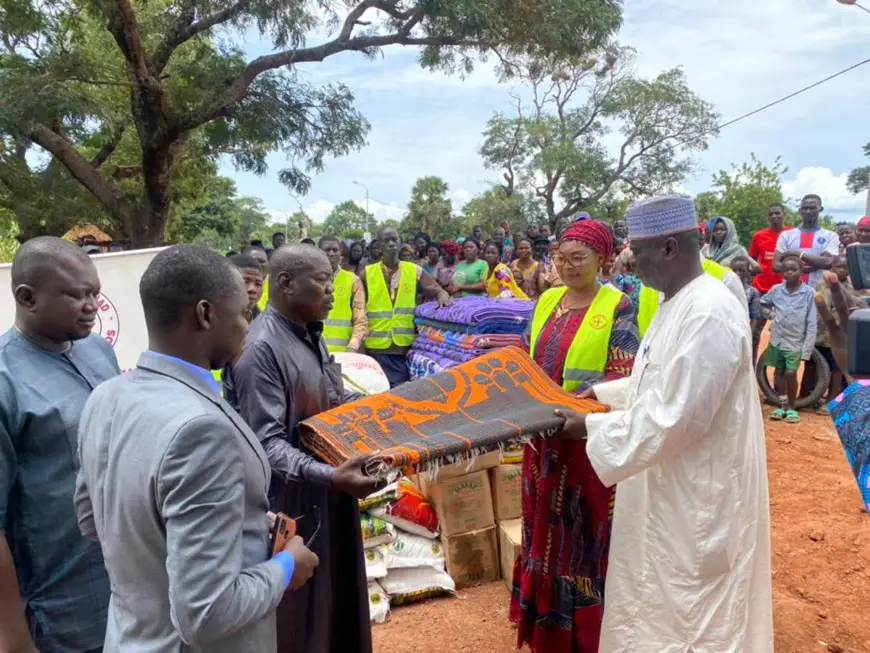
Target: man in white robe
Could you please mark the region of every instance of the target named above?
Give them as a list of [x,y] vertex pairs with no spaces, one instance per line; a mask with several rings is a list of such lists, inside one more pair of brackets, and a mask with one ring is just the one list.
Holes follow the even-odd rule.
[[665,299],[646,333],[630,378],[595,386],[588,394],[611,406],[610,413],[590,415],[566,414],[565,437],[588,437],[587,450],[592,465],[606,486],[617,484],[600,653],[766,653],[773,650],[768,486],[763,422],[753,370],[752,339],[746,312],[726,286],[703,272],[697,252],[697,226],[692,200],[680,196],[647,200],[630,208],[626,219],[644,283],[665,293]]

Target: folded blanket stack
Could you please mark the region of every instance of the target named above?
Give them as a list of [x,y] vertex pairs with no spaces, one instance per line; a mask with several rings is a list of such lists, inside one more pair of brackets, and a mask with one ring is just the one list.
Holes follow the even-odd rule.
[[440,308],[435,301],[418,306],[416,311],[417,337],[408,355],[408,363],[412,380],[441,372],[463,362],[469,361],[490,351],[508,346],[522,346],[524,333],[532,315],[534,303],[526,300],[480,297],[465,297],[454,301],[449,306]]

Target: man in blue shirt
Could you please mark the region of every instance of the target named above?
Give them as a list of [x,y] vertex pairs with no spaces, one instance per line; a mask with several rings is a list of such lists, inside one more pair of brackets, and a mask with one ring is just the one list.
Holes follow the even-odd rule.
[[0,534],[0,651],[38,651],[42,653],[82,653],[102,650],[109,599],[109,584],[99,543],[81,537],[73,504],[76,475],[77,425],[86,400],[97,384],[121,373],[111,346],[91,331],[96,321],[100,283],[95,266],[85,252],[72,243],[53,237],[42,237],[25,242],[14,259],[11,274],[16,307],[15,326],[0,337]]

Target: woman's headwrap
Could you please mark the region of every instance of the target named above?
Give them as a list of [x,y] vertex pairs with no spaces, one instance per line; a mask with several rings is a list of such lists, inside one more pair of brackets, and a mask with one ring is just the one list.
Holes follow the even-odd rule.
[[857,221],[857,226],[870,226],[870,215],[866,215]]
[[578,242],[592,249],[607,259],[614,254],[615,246],[613,234],[609,227],[597,220],[583,220],[574,223],[567,227],[561,235],[559,242]]
[[454,256],[458,256],[461,250],[460,245],[455,242],[451,240],[446,240],[441,242],[441,248],[443,253]]

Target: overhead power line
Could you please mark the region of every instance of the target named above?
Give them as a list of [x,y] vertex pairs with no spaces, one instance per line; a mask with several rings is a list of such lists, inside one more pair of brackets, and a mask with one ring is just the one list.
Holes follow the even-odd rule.
[[860,67],[870,62],[870,57],[813,83],[763,106],[717,126],[714,131],[720,130],[759,113],[819,86],[823,84]]

